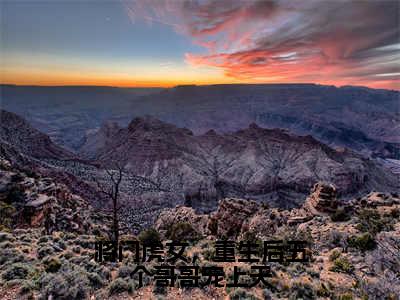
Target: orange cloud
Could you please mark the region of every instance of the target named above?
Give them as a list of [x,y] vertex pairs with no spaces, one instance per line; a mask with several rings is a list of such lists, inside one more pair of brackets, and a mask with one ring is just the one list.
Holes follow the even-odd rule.
[[346,84],[353,84],[399,89],[400,62],[400,24],[399,19],[400,3],[396,1],[289,1],[285,0],[277,1],[231,1],[148,1],[144,6],[141,0],[141,8],[136,10],[139,15],[159,19],[165,23],[175,27],[177,31],[191,36],[194,42],[206,48],[207,54],[197,54],[187,53],[185,59],[190,65],[200,66],[204,65],[222,69],[227,77],[246,82],[315,82],[339,85]]

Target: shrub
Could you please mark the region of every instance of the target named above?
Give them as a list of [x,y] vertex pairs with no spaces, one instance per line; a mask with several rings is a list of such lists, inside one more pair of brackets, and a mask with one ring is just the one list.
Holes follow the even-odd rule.
[[39,259],[41,259],[45,257],[54,253],[54,249],[51,247],[47,245],[43,247],[38,250],[37,255]]
[[350,215],[342,208],[338,208],[331,216],[331,220],[334,222],[342,222],[347,221],[351,219]]
[[291,290],[289,299],[313,299],[315,298],[315,294],[313,289],[311,285],[307,283],[299,282],[294,282],[291,288]]
[[8,241],[0,243],[0,248],[5,249],[9,248],[13,248],[14,247],[12,243]]
[[61,249],[64,250],[66,249],[66,245],[64,241],[60,240],[61,241],[58,241],[55,245]]
[[4,202],[0,201],[0,225],[1,225],[5,228],[10,228],[13,222],[13,217],[16,211],[15,207],[11,205]]
[[272,300],[271,291],[268,289],[264,289],[263,292],[263,296],[264,300]]
[[19,262],[23,262],[25,259],[23,255],[20,252],[13,248],[0,248],[0,266],[7,264],[11,264]]
[[330,245],[336,247],[343,247],[346,242],[347,244],[347,239],[346,234],[343,233],[335,230],[332,230],[330,233],[328,238],[329,242]]
[[54,299],[70,299],[72,300],[85,299],[87,295],[89,288],[89,281],[87,277],[87,273],[82,269],[78,267],[74,266],[70,264],[64,264],[58,273],[47,273],[40,278],[41,296],[46,299],[50,297],[50,296]]
[[166,236],[167,238],[172,240],[173,241],[187,241],[192,242],[196,241],[200,239],[200,235],[199,234],[192,226],[192,225],[186,222],[179,222],[177,223],[172,225],[167,231]]
[[21,241],[29,243],[32,243],[32,240],[30,236],[26,234],[25,234],[21,236],[20,239]]
[[24,295],[30,293],[37,288],[34,282],[30,280],[24,280],[22,283],[19,291],[20,295]]
[[118,271],[117,277],[122,278],[129,277],[135,269],[134,266],[126,265],[122,266],[121,266]]
[[283,226],[279,228],[279,229],[275,234],[273,239],[279,240],[283,240],[286,245],[288,241],[292,241],[296,240],[305,241],[308,247],[311,248],[314,244],[314,240],[312,236],[311,232],[309,229],[301,230],[295,230],[292,228],[287,226]]
[[211,218],[208,224],[208,228],[211,234],[213,235],[217,235],[218,231],[218,220],[214,218]]
[[89,249],[93,246],[94,242],[95,241],[91,239],[87,236],[85,235],[81,235],[77,240],[77,242],[82,248],[86,248]]
[[345,294],[339,295],[338,299],[341,300],[352,300],[354,299],[352,294],[347,293]]
[[159,294],[164,295],[167,293],[167,288],[164,286],[159,285],[155,284],[153,288],[153,293],[156,294],[161,295]]
[[398,208],[393,208],[390,212],[390,216],[393,218],[400,218],[400,209]]
[[333,250],[330,255],[329,258],[330,261],[334,261],[341,256],[341,253],[337,250]]
[[74,246],[72,249],[72,251],[78,254],[81,252],[81,247],[79,246]]
[[53,273],[57,272],[60,268],[62,264],[58,258],[54,257],[51,258],[45,261],[45,268],[46,272]]
[[127,282],[121,278],[118,278],[111,282],[111,283],[109,287],[109,294],[112,295],[120,293],[127,291],[131,290],[130,289],[128,282]]
[[61,258],[62,257],[68,260],[72,258],[74,256],[72,252],[68,250],[66,251],[61,254]]
[[46,243],[51,240],[51,237],[48,235],[43,235],[45,236],[41,236],[38,241],[37,243],[40,244]]
[[350,247],[356,248],[364,252],[369,250],[373,250],[376,246],[376,244],[375,240],[371,234],[367,232],[367,233],[362,234],[357,236],[353,236],[348,239],[348,243]]
[[156,245],[161,243],[160,235],[155,229],[151,228],[141,232],[138,237],[139,241],[143,244],[152,245]]
[[330,293],[329,289],[324,285],[326,284],[321,283],[317,290],[316,291],[317,296],[320,297],[330,297]]
[[244,300],[242,299],[251,300],[259,300],[259,298],[258,298],[250,292],[249,292],[242,288],[235,288],[229,295],[229,299],[234,300]]
[[76,234],[72,232],[67,232],[69,233],[65,234],[65,240],[72,240],[76,238],[77,236]]
[[368,209],[365,209],[361,210],[358,216],[359,220],[359,223],[356,228],[363,232],[368,232],[373,235],[375,235],[380,232],[384,230],[392,230],[393,228],[392,222],[393,220],[389,218],[384,218],[384,220],[376,210]]
[[203,256],[205,260],[210,261],[212,261],[215,256],[215,248],[211,247],[210,248],[206,248],[202,253]]
[[88,273],[88,278],[90,282],[90,285],[95,288],[102,288],[100,287],[104,286],[104,282],[100,275],[96,273]]
[[103,234],[102,229],[101,231],[101,227],[96,225],[92,230],[92,234],[96,236],[102,236]]
[[107,267],[103,266],[99,266],[100,267],[96,268],[96,271],[95,272],[101,276],[104,280],[109,280],[111,277],[111,273],[109,269]]
[[76,265],[79,265],[84,266],[85,262],[86,262],[86,258],[82,256],[78,255],[73,257],[68,261]]
[[109,269],[105,266],[104,265],[100,265],[97,263],[93,261],[89,260],[90,261],[85,261],[85,263],[83,266],[87,272],[92,273],[98,274],[103,280],[107,280],[111,277],[111,273]]
[[13,280],[16,279],[23,279],[27,278],[28,275],[31,270],[31,269],[28,265],[21,263],[14,263],[6,269],[2,275],[2,278],[7,281]]
[[338,257],[340,258],[335,259],[333,263],[333,265],[330,269],[330,271],[337,272],[345,273],[350,274],[354,271],[354,266],[349,262],[347,258],[343,257]]
[[12,234],[4,232],[0,232],[0,242],[10,241],[14,241],[15,239]]
[[11,228],[2,224],[0,224],[0,232],[11,232],[12,230]]
[[307,272],[311,277],[316,278],[320,278],[320,272],[313,269],[308,269]]

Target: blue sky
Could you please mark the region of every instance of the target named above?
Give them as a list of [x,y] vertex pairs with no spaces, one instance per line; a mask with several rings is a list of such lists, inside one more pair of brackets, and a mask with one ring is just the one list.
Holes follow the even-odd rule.
[[[164,77],[171,73],[171,82],[167,81],[167,85],[182,82],[186,74],[193,79],[204,71],[198,68],[193,68],[184,61],[185,52],[198,53],[204,52],[204,48],[194,44],[190,37],[176,33],[173,27],[157,22],[150,23],[140,18],[134,21],[130,19],[123,4],[118,1],[26,1],[14,2],[2,2],[2,26],[1,33],[3,76],[12,84],[22,80],[22,83],[45,84],[79,84],[81,81],[86,84],[135,85],[163,85]],[[207,71],[211,74],[217,73]]]
[[129,18],[120,2],[99,1],[95,5],[90,1],[75,2],[57,1],[34,1],[30,2],[5,2],[2,6],[3,11],[2,20],[2,34],[3,50],[9,52],[13,51],[31,53],[37,52],[51,54],[85,56],[106,58],[149,59],[181,61],[185,52],[201,52],[201,48],[193,45],[189,38],[175,33],[173,28],[157,23],[148,24],[139,18],[134,24]]
[[84,0],[44,1],[1,1],[1,82],[19,84],[60,85],[168,86],[179,84],[301,82],[310,82],[339,85],[361,85],[399,89],[400,77],[400,2],[396,0],[334,1],[240,0],[202,0],[194,1],[140,0],[88,1]]

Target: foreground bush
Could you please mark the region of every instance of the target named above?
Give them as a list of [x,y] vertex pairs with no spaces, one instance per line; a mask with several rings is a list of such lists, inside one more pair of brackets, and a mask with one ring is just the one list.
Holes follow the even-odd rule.
[[345,273],[350,274],[354,271],[354,266],[349,262],[347,258],[343,257],[338,257],[340,258],[335,259],[331,268],[330,271],[337,272]]
[[341,256],[341,253],[337,250],[333,250],[330,255],[329,258],[329,260],[333,262],[334,261]]
[[57,272],[60,268],[62,264],[60,260],[58,258],[54,257],[51,258],[46,260],[42,263],[46,266],[45,267],[46,272],[53,273]]
[[177,223],[172,225],[168,230],[165,236],[173,241],[185,242],[183,241],[193,242],[199,240],[200,238],[199,234],[197,232],[189,223],[185,222],[179,222]]
[[71,265],[64,265],[59,271],[58,273],[51,273],[44,275],[40,278],[41,295],[42,299],[47,299],[50,297],[54,299],[70,299],[72,300],[85,299],[87,295],[89,288],[89,281],[86,272],[81,268]]
[[289,299],[314,299],[316,298],[314,290],[310,284],[301,282],[294,282],[291,288],[290,295]]
[[259,298],[254,295],[250,292],[249,292],[242,288],[235,288],[229,295],[229,299],[232,300],[242,300],[244,299],[249,300],[259,300]]
[[49,246],[50,245],[45,245],[45,246],[39,249],[37,253],[37,257],[40,259],[45,258],[45,257],[50,255],[54,253],[54,251],[53,247]]
[[105,284],[102,278],[99,274],[95,273],[88,273],[87,275],[90,282],[91,287],[96,288],[96,289],[100,288],[105,285]]
[[[0,201],[0,225],[3,229],[7,229],[11,228],[13,221],[13,217],[16,211],[15,207],[2,201]],[[0,240],[1,242],[1,237]]]
[[390,218],[382,218],[378,212],[374,210],[370,209],[362,209],[358,215],[359,223],[356,228],[363,232],[367,232],[374,236],[378,233],[382,231],[384,231],[393,230],[393,226],[392,221],[394,221]]
[[124,292],[130,291],[130,286],[128,282],[121,278],[118,278],[111,282],[111,283],[109,287],[109,294],[111,295],[118,294]]
[[24,261],[24,257],[19,251],[14,248],[2,247],[0,247],[0,266],[7,265],[19,262],[23,262]]
[[28,275],[31,270],[31,267],[26,264],[20,263],[15,263],[10,266],[3,272],[2,277],[4,280],[8,281],[16,279],[23,279],[27,278]]
[[375,240],[371,234],[369,233],[363,233],[365,234],[350,237],[348,241],[348,245],[351,247],[356,248],[364,252],[369,250],[373,250],[376,246],[376,244]]
[[155,229],[151,228],[141,232],[138,237],[138,238],[142,245],[145,244],[160,244],[161,242],[160,234],[155,230]]
[[334,222],[343,222],[347,221],[351,219],[350,215],[342,208],[338,208],[333,214],[331,217],[331,220]]

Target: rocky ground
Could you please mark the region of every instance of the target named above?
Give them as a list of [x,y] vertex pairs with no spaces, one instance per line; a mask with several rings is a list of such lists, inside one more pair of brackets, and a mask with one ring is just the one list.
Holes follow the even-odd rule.
[[[138,236],[123,235],[122,239],[137,239],[143,243],[150,240],[188,240],[190,245],[185,254],[198,257],[196,264],[200,266],[223,266],[226,273],[226,280],[221,281],[223,287],[192,288],[157,288],[152,279],[146,279],[144,287],[139,287],[137,277],[130,275],[136,266],[131,252],[123,251],[124,259],[117,263],[97,263],[94,259],[94,241],[107,236],[109,220],[107,216],[96,211],[82,199],[69,191],[66,186],[36,174],[28,174],[12,168],[8,161],[1,160],[0,176],[1,225],[0,240],[0,299],[7,299],[337,299],[399,299],[400,291],[400,200],[397,194],[372,192],[362,197],[344,202],[337,199],[335,186],[319,183],[314,186],[309,196],[300,208],[289,210],[268,207],[251,200],[235,199],[224,199],[220,201],[217,210],[209,214],[198,214],[190,207],[180,206],[162,210],[152,228],[141,232]],[[252,288],[233,288],[226,285],[232,278],[233,266],[240,266],[242,270],[250,270],[250,264],[228,262],[220,263],[212,261],[215,254],[213,244],[218,239],[259,242],[265,240],[305,240],[307,244],[307,253],[312,259],[306,263],[271,263],[272,277],[267,279],[269,286],[258,285]],[[150,271],[154,272],[155,262],[144,263]]]

